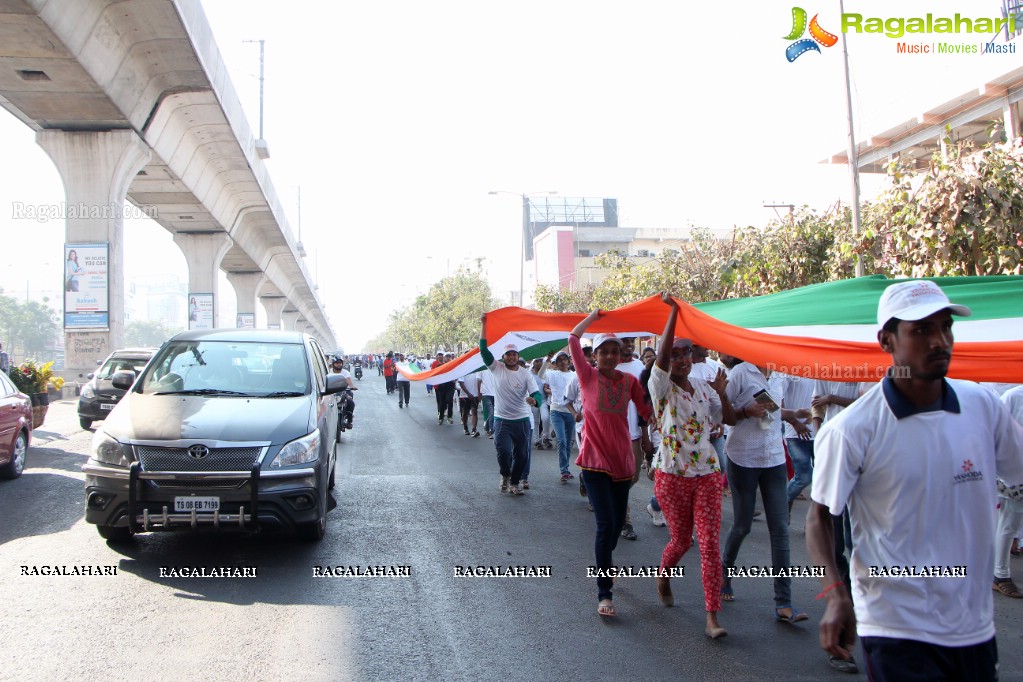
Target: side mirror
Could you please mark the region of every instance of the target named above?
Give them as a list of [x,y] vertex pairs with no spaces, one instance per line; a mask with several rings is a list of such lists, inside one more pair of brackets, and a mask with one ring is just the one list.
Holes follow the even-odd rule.
[[327,374],[324,394],[334,394],[346,389],[348,385],[346,377],[340,374]]
[[113,373],[111,377],[111,384],[116,388],[124,390],[129,390],[135,381],[137,375],[133,372],[128,370],[121,370]]

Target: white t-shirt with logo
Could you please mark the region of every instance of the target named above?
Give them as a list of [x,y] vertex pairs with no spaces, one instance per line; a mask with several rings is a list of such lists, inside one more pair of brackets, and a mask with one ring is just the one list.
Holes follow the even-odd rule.
[[[1023,431],[996,396],[971,381],[949,380],[944,406],[948,410],[951,396],[958,403],[959,412],[940,410],[895,417],[900,400],[886,397],[884,380],[823,426],[816,439],[812,498],[836,515],[848,504],[854,539],[850,570],[859,635],[911,639],[949,647],[970,646],[994,637],[992,589],[993,561],[992,539],[995,532],[996,476],[1011,484],[1023,483]],[[924,568],[965,566],[966,577],[895,577],[876,574],[892,566]]]
[[[642,431],[639,422],[638,412],[634,403],[630,399],[627,415],[630,434],[630,440],[636,440],[642,437]],[[640,377],[646,366],[638,359],[634,358],[632,361],[618,364],[615,369],[631,375],[638,381]]]

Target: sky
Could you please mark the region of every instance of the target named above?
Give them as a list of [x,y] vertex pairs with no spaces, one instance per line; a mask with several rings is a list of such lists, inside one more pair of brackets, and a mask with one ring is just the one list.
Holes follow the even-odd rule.
[[[204,8],[253,131],[259,126],[259,49],[251,40],[266,40],[264,134],[272,157],[265,163],[295,232],[301,186],[301,239],[340,346],[353,353],[385,328],[388,315],[461,266],[481,257],[496,295],[505,299],[517,288],[521,193],[555,191],[563,197],[616,197],[624,227],[667,228],[763,225],[777,216],[765,203],[808,205],[821,210],[852,197],[848,168],[819,163],[848,146],[841,44],[787,62],[784,55],[792,25],[791,4],[740,0],[727,4],[651,0],[641,3],[580,0],[346,2],[203,0]],[[854,130],[858,139],[885,129],[1023,63],[1018,55],[897,55],[894,40],[880,35],[844,34],[850,53]],[[0,109],[0,284],[8,293],[60,300],[63,223],[15,221],[8,207],[15,203],[58,203],[64,198],[60,177],[28,128]],[[187,280],[187,264],[165,229],[148,220],[126,222],[126,276],[167,271]],[[885,18],[923,15],[920,3],[907,0],[846,0],[845,12]],[[925,10],[937,15],[999,16],[998,0],[933,0]],[[839,2],[800,2],[828,31],[839,32]],[[863,176],[863,199],[878,191],[880,178]],[[233,305],[222,303],[222,324],[233,324]],[[233,299],[233,290],[222,278],[221,299]],[[951,36],[950,40],[979,43],[979,36]]]

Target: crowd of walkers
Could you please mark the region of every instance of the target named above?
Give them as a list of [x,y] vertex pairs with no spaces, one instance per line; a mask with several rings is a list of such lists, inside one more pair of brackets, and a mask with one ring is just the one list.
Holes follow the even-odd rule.
[[[597,611],[602,618],[615,617],[613,553],[620,538],[635,539],[628,494],[644,468],[654,483],[654,496],[645,507],[655,525],[667,525],[669,533],[653,588],[662,604],[672,606],[671,572],[696,540],[699,548],[708,638],[728,635],[718,618],[723,603],[735,598],[730,576],[740,569],[739,552],[755,515],[759,490],[770,539],[775,621],[796,626],[809,616],[792,604],[789,525],[794,502],[809,491],[811,502],[806,525],[807,545],[825,603],[819,638],[833,669],[858,673],[853,646],[859,633],[871,679],[997,679],[992,593],[1023,598],[1010,575],[1009,556],[1023,553],[1018,538],[1023,516],[1023,387],[988,386],[945,378],[953,352],[953,316],[970,316],[970,308],[951,303],[941,288],[929,281],[912,280],[889,285],[878,305],[878,344],[891,358],[892,371],[879,382],[840,382],[789,376],[720,352],[718,364],[689,339],[675,337],[678,304],[663,293],[668,318],[657,348],[635,353],[634,340],[603,332],[584,348],[581,338],[602,313],[594,310],[570,332],[567,351],[524,363],[514,343],[489,348],[484,315],[479,348],[484,369],[430,388],[437,398],[438,424],[452,424],[456,393],[464,435],[479,438],[478,426],[495,444],[502,493],[520,497],[528,490],[531,450],[557,447],[561,484],[574,479],[570,465],[576,438],[580,488],[594,513]],[[720,547],[722,508],[731,498],[732,522]],[[454,355],[439,353],[432,367],[451,361]],[[926,577],[906,572],[926,568]]]

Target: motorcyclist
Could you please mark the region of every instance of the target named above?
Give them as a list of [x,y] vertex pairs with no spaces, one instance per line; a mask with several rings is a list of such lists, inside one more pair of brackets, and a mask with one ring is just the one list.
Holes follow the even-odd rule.
[[356,358],[353,362],[353,371],[355,378],[361,380],[363,373],[363,363],[361,358]]
[[338,394],[340,398],[338,406],[339,414],[339,430],[349,429],[353,427],[353,421],[355,405],[353,390],[358,390],[353,385],[351,375],[348,370],[344,368],[343,358],[335,355],[332,359],[331,369],[333,373],[339,373],[346,377],[348,388]]

